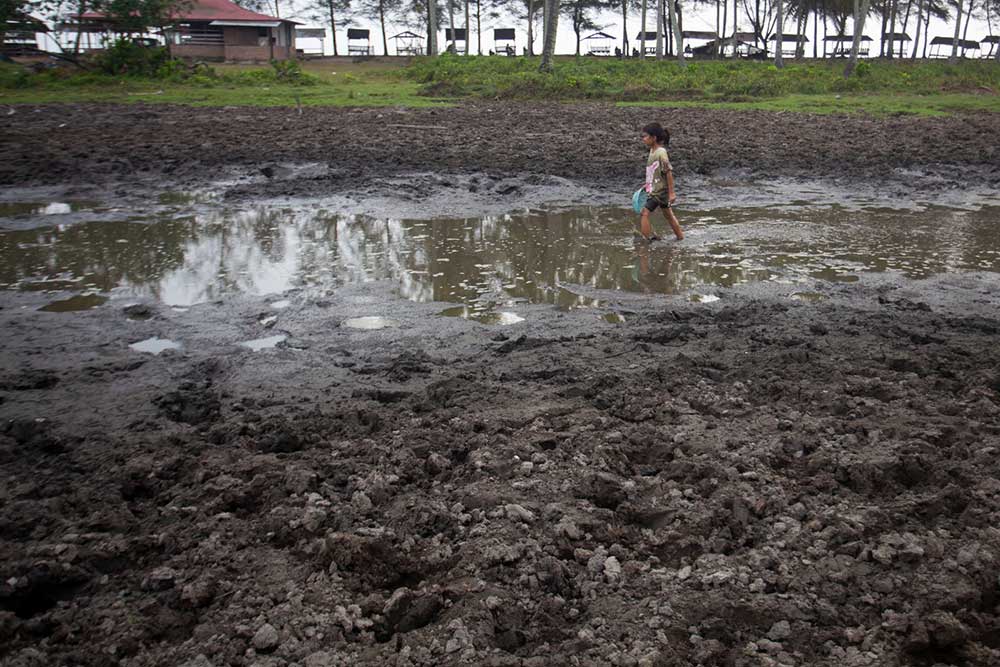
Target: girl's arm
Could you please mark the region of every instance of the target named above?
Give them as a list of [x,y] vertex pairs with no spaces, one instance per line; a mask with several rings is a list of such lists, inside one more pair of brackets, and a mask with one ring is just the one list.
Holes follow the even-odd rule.
[[666,171],[666,180],[668,197],[668,201],[672,203],[676,200],[676,196],[674,186],[673,172],[671,168]]

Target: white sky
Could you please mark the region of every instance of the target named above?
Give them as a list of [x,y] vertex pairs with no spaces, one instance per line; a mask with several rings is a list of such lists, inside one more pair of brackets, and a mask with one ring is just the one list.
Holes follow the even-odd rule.
[[[516,28],[517,54],[522,53],[527,41],[527,21],[509,18],[489,19],[484,12],[482,26],[482,48],[484,54],[494,47],[492,28]],[[693,7],[685,9],[684,30],[715,31],[715,7]],[[360,19],[338,27],[338,52],[346,53],[346,27],[371,28],[371,40],[376,54],[382,55],[382,36],[377,22]],[[571,54],[575,52],[575,36],[570,19],[560,16],[556,53]],[[612,47],[621,45],[621,12],[608,11],[599,13],[597,22],[603,31],[617,37]],[[865,33],[874,39],[869,52],[878,56],[878,34],[881,27],[881,17],[871,16],[866,21]],[[969,25],[967,39],[978,41],[990,33],[985,20],[973,17]],[[928,36],[953,36],[954,24],[932,19]],[[629,48],[635,46],[633,38],[640,32],[640,13],[634,10],[629,16],[628,28]],[[386,25],[389,37],[406,29],[423,35],[422,28],[418,24],[392,23]],[[308,18],[308,12],[291,12],[284,10],[282,14],[292,16],[304,23],[304,27],[321,27],[321,24]],[[472,53],[476,53],[476,28],[474,8],[470,25]],[[806,56],[812,56],[813,23],[810,18],[806,33],[810,42],[806,47]],[[654,30],[655,0],[651,0],[647,22],[648,30]],[[299,48],[318,50],[318,40],[300,40]],[[541,50],[540,20],[535,27],[535,53]],[[740,31],[751,30],[748,19],[741,13],[739,24]],[[910,17],[907,30],[911,37],[915,37],[915,14]],[[456,28],[464,28],[464,18],[456,12],[455,21]],[[726,35],[732,32],[732,8],[730,4]],[[324,50],[327,55],[332,54],[332,41],[328,35]],[[438,36],[439,48],[443,50],[446,44],[443,29]],[[994,32],[1000,33],[1000,17],[993,17]],[[794,32],[794,22],[787,22],[785,33]],[[586,53],[588,42],[582,42],[581,53]],[[390,40],[389,45],[390,53],[394,53],[394,43]],[[851,23],[849,19],[847,33],[852,33]],[[836,33],[831,23],[828,34]],[[823,28],[820,24],[819,35],[822,41]],[[594,31],[584,31],[584,36]],[[694,42],[694,47],[704,42]],[[447,26],[447,14],[443,20]]]

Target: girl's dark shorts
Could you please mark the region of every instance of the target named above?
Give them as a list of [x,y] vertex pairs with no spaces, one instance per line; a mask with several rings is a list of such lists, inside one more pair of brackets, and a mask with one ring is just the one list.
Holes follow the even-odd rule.
[[660,193],[653,193],[649,194],[644,207],[651,212],[652,212],[661,207],[666,209],[671,207],[666,191]]

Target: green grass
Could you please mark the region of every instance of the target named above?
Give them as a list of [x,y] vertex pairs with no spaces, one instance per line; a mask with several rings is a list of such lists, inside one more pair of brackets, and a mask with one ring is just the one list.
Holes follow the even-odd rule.
[[784,111],[823,114],[848,114],[863,113],[875,116],[902,115],[945,116],[960,112],[1000,112],[1000,96],[981,94],[940,93],[933,95],[854,94],[850,95],[791,95],[754,101],[737,102],[685,101],[653,101],[619,102],[617,106],[720,108],[718,109]]
[[276,80],[269,67],[221,64],[214,67],[216,77],[196,76],[186,80],[167,80],[139,77],[117,77],[87,73],[55,76],[50,74],[34,75],[25,80],[11,65],[0,67],[0,104],[105,102],[116,103],[168,103],[198,106],[364,106],[398,106],[417,107],[440,106],[448,103],[422,94],[420,84],[402,79],[398,74],[399,66],[374,63],[359,64],[335,61],[307,61],[302,69],[309,75],[306,86]]
[[762,109],[798,112],[943,115],[971,111],[1000,112],[1000,64],[992,61],[964,61],[952,66],[943,61],[862,61],[855,76],[843,78],[843,60],[791,62],[781,71],[769,63],[738,61],[694,61],[685,68],[674,62],[560,57],[551,76],[537,72],[538,58],[471,57],[445,56],[412,60],[376,59],[356,63],[347,58],[304,61],[298,82],[285,81],[270,66],[216,65],[211,72],[168,72],[166,78],[113,76],[67,70],[33,75],[19,66],[0,65],[0,104],[77,102],[168,103],[207,106],[438,106],[466,98],[581,101],[599,100],[629,105]]

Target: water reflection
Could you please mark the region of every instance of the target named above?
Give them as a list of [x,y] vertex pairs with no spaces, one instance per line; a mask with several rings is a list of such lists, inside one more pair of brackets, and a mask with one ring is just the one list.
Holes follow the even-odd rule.
[[463,304],[463,316],[503,311],[518,302],[551,303],[567,309],[600,305],[584,288],[667,294],[682,293],[701,286],[730,286],[753,281],[853,281],[866,271],[897,271],[913,279],[953,270],[1000,271],[1000,234],[995,223],[999,210],[922,212],[877,210],[845,212],[835,207],[776,212],[766,209],[711,210],[691,213],[684,221],[691,234],[688,242],[645,244],[632,242],[632,217],[617,209],[594,208],[465,219],[418,221],[346,217],[323,211],[272,207],[249,210],[213,212],[138,222],[104,221],[0,232],[0,283],[9,288],[120,292],[182,306],[219,299],[234,293],[279,294],[298,287],[329,291],[349,283],[391,280],[401,297],[416,301],[442,301]]

